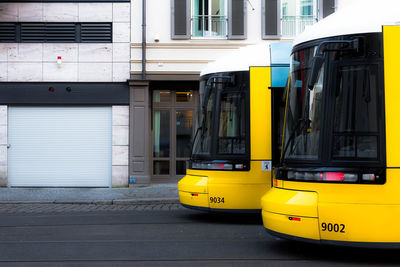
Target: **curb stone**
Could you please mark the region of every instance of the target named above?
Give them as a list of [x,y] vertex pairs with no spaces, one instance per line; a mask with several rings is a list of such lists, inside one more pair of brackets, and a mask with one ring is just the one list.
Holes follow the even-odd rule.
[[54,204],[55,202],[54,200],[42,201],[22,201],[8,200],[10,201],[6,200],[1,200],[0,202],[0,206],[2,204]]
[[143,198],[141,199],[116,199],[112,201],[112,204],[117,205],[121,205],[148,204],[178,204],[180,203],[178,199],[174,198],[162,199],[156,199],[152,198],[147,199]]
[[60,200],[38,201],[19,201],[9,200],[11,201],[3,200],[0,201],[0,205],[3,204],[77,204],[75,205],[83,204],[106,205],[140,205],[163,204],[180,204],[179,200],[170,198],[168,199],[152,199],[154,198],[145,199],[125,199],[103,200]]

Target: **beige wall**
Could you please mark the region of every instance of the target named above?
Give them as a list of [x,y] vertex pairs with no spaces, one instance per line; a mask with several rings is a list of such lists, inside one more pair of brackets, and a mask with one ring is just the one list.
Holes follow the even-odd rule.
[[[214,61],[218,58],[227,54],[234,50],[247,45],[263,42],[261,34],[261,0],[251,1],[254,11],[247,1],[247,40],[207,39],[171,40],[171,11],[170,0],[147,0],[147,12],[146,16],[147,32],[147,49],[146,53],[147,61],[146,67],[148,74],[199,74],[202,69],[210,62]],[[142,69],[141,63],[142,55],[141,49],[142,35],[141,24],[142,26],[142,8],[141,1],[132,1],[131,9],[132,17],[132,25],[131,32],[132,36],[131,55],[131,73],[135,75],[139,75]],[[273,43],[278,40],[272,40]]]

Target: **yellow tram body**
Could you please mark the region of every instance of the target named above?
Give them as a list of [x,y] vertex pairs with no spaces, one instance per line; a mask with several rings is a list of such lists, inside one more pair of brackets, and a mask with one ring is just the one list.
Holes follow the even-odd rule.
[[[341,245],[364,245],[356,243],[362,243],[366,246],[373,245],[367,243],[399,243],[400,231],[397,226],[400,214],[400,203],[398,190],[400,182],[397,178],[400,172],[396,170],[388,170],[386,185],[345,185],[320,184],[280,181],[279,185],[273,188],[262,197],[262,214],[264,227],[280,236],[294,239],[335,244],[337,240]],[[321,226],[325,223],[326,230]],[[375,201],[370,199],[374,195]]]
[[270,67],[251,67],[250,70],[250,121],[251,143],[251,152],[250,171],[201,170],[187,169],[187,175],[179,181],[178,186],[180,202],[186,206],[195,207],[203,207],[207,209],[248,211],[261,209],[260,200],[262,196],[271,186],[271,178],[272,170],[262,170],[262,161],[271,161],[271,106],[264,103],[271,103],[271,91],[267,88],[271,86],[271,71]]
[[[398,81],[400,66],[400,26],[390,23],[386,27],[385,22],[390,21],[399,15],[388,12],[380,14],[379,8],[371,7],[372,13],[382,15],[382,19],[371,22],[380,33],[373,33],[380,47],[376,55],[370,50],[364,54],[370,59],[363,61],[357,59],[358,64],[368,67],[372,65],[382,76],[381,86],[377,86],[377,94],[383,102],[376,101],[377,109],[383,121],[377,132],[377,145],[372,142],[361,148],[357,146],[357,142],[348,142],[346,147],[331,141],[331,150],[321,150],[332,154],[321,153],[319,162],[303,161],[303,166],[290,158],[290,143],[283,166],[274,170],[273,187],[261,199],[263,224],[267,231],[274,235],[289,239],[326,244],[369,247],[400,247],[400,229],[398,225],[400,218],[400,139],[398,135],[400,128],[400,106],[397,101],[400,97],[400,85]],[[336,43],[330,43],[330,50],[323,55],[327,66],[332,53],[345,55],[331,68],[331,73],[338,69],[337,64],[343,64],[344,58],[351,54],[351,60],[356,61],[351,51],[343,52],[345,42],[357,39],[368,40],[368,31],[351,33],[337,25],[336,33],[332,35]],[[347,10],[331,17],[310,29],[318,32],[355,10]],[[333,139],[338,135],[336,128],[340,123],[340,111],[334,110],[332,128],[326,127],[325,134],[331,134]],[[346,158],[351,152],[352,146],[364,156],[376,149],[375,158]],[[337,105],[342,93],[339,89],[344,80],[334,86],[333,95],[337,99],[330,105]],[[318,36],[318,38],[309,38],[309,36],[299,38],[309,43],[330,40],[328,36]],[[305,131],[297,136],[305,136],[314,130],[311,121]],[[362,24],[370,15],[367,11],[360,20],[354,22]],[[370,120],[375,120],[368,110],[363,110],[367,115]],[[296,46],[301,50],[305,47],[301,40]],[[398,10],[399,3],[389,2],[395,5],[394,10]],[[349,125],[345,136],[352,134]],[[367,80],[371,81],[372,74],[368,71]],[[364,90],[370,84],[364,84],[360,90]],[[336,153],[341,156],[336,159],[332,155]],[[350,87],[342,87],[349,89],[358,86],[354,84]],[[354,100],[355,105],[359,105],[359,100]],[[381,169],[380,175],[373,172]],[[374,100],[368,99],[367,106]],[[295,136],[289,143],[296,142]],[[337,33],[343,30],[343,37]],[[375,62],[371,57],[379,57]],[[371,43],[365,42],[365,48]],[[297,146],[291,150],[296,152]],[[346,115],[347,120],[352,115]],[[358,49],[363,47],[357,44]],[[346,67],[352,63],[347,63]]]
[[[287,79],[288,65],[280,66],[280,70],[275,73],[270,66],[248,65],[247,70],[249,77],[249,132],[250,136],[249,141],[249,158],[248,165],[246,170],[233,170],[203,169],[187,168],[187,175],[178,182],[179,197],[181,204],[189,208],[211,211],[246,212],[259,212],[261,209],[260,199],[271,186],[272,176],[272,142],[271,131],[272,129],[271,86],[275,85],[271,82],[272,75],[279,76],[282,81]],[[287,57],[289,54],[290,44],[284,44]],[[262,48],[269,52],[269,47],[263,44]]]

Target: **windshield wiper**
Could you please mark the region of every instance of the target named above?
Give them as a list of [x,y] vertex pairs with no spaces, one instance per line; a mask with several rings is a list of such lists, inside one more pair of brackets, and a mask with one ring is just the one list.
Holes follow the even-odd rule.
[[196,130],[196,132],[194,136],[193,141],[191,148],[191,158],[193,154],[194,145],[196,141],[197,136],[199,132],[202,128],[202,126],[199,126]]
[[305,118],[300,118],[295,126],[293,131],[289,137],[288,141],[284,149],[281,157],[282,159],[284,158],[286,153],[289,146],[292,142],[293,141],[297,130],[301,130],[300,131],[307,125],[307,123],[311,122],[309,119]]
[[211,90],[212,84],[220,83],[224,83],[223,81],[219,82],[215,80],[219,79],[228,80],[229,83],[234,84],[235,84],[235,79],[234,75],[230,76],[225,76],[211,75],[213,76],[209,77],[207,81],[205,86],[205,90],[202,103],[202,110],[204,114],[205,112],[206,106],[207,108],[206,102],[209,97],[211,93]]
[[[311,70],[309,76],[307,87],[311,90],[313,90],[315,84],[316,84],[319,73],[325,60],[325,53],[335,51],[344,51],[346,50],[358,52],[359,50],[359,39],[354,39],[352,40],[334,40],[322,41],[318,46],[316,50],[315,56],[313,58]],[[336,48],[328,47],[333,44],[339,44],[343,46]]]

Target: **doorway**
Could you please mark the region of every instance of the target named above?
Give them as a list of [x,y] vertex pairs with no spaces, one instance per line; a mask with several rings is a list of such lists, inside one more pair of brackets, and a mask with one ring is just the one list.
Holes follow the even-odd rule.
[[190,159],[192,143],[191,143],[195,125],[194,121],[196,109],[197,97],[197,88],[192,86],[179,86],[172,88],[165,86],[158,86],[152,90],[152,158],[151,162],[152,168],[152,182],[160,183],[171,182],[176,182],[186,174],[186,161]]

